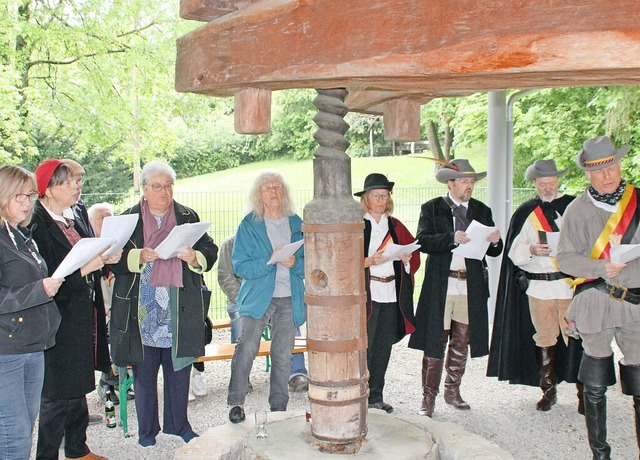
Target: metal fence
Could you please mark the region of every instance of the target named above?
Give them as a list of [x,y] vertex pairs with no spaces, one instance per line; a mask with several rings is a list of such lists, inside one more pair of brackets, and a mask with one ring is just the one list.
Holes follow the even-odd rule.
[[[176,191],[173,196],[176,201],[193,209],[199,214],[201,220],[213,222],[209,233],[218,245],[227,237],[234,234],[243,216],[246,207],[247,191],[180,192]],[[393,195],[395,208],[393,215],[402,221],[412,233],[416,232],[421,205],[432,198],[443,195],[446,191],[446,185],[437,187],[395,188]],[[226,318],[226,298],[217,284],[217,263],[213,270],[205,274],[205,282],[212,292],[212,298],[209,314],[211,318]],[[104,201],[118,203],[115,207],[118,214],[141,200],[139,194],[86,194],[82,196],[88,205]],[[298,214],[302,216],[304,205],[313,198],[313,190],[292,190],[293,198],[297,206]],[[514,189],[513,194],[514,209],[522,203],[535,195],[535,189]],[[487,188],[477,186],[474,190],[474,198],[486,202]],[[416,284],[421,285],[423,277],[422,269],[416,274]],[[416,297],[420,290],[416,289]]]

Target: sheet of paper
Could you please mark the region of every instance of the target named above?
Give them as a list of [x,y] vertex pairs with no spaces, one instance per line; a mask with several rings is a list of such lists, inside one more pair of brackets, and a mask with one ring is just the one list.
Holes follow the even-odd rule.
[[560,232],[548,232],[546,233],[547,237],[547,242],[549,245],[551,249],[549,256],[554,258],[557,254],[559,241]]
[[167,237],[154,250],[159,253],[161,258],[165,260],[175,257],[177,254],[185,252],[188,248],[193,246],[211,226],[211,222],[197,222],[184,224],[174,227]]
[[267,264],[268,265],[274,264],[287,258],[294,254],[303,244],[304,240],[303,239],[283,246],[282,248],[278,253],[271,257]]
[[616,247],[612,247],[610,250],[610,258],[611,262],[618,263],[626,263],[631,261],[640,257],[640,244],[622,244]]
[[137,214],[128,214],[116,216],[109,216],[104,218],[101,233],[101,237],[106,238],[111,238],[116,242],[102,255],[107,258],[108,258],[114,255],[123,248],[128,240],[131,236],[137,224],[139,215]]
[[103,251],[115,242],[110,238],[81,238],[73,247],[57,268],[52,276],[54,278],[63,278],[67,276],[83,266],[93,258],[103,253]]
[[456,255],[467,258],[481,260],[485,255],[490,242],[486,240],[486,237],[495,230],[495,227],[489,227],[473,220],[465,232],[471,241],[465,244],[461,244],[451,251]]
[[400,260],[400,256],[404,254],[408,254],[413,252],[420,248],[417,240],[412,243],[404,245],[393,244],[389,244],[385,250],[384,249],[383,255],[387,256],[391,261]]

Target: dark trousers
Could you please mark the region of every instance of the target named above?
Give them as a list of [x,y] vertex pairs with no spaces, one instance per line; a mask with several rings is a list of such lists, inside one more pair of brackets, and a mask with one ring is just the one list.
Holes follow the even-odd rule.
[[367,323],[367,334],[368,338],[367,357],[367,363],[370,375],[369,378],[369,405],[383,401],[383,391],[385,383],[385,376],[391,354],[392,347],[397,329],[397,303],[379,303],[374,301],[372,304],[372,313]]
[[144,346],[144,363],[133,367],[135,387],[135,403],[137,414],[139,440],[153,440],[160,431],[158,408],[158,389],[157,385],[159,369],[162,365],[164,384],[164,396],[163,433],[181,436],[190,433],[192,429],[187,417],[188,394],[190,379],[191,365],[174,372],[170,348],[160,348]]
[[86,397],[70,399],[49,399],[42,396],[40,408],[36,460],[57,460],[59,456],[59,449],[64,437],[65,443],[65,458],[79,458],[88,454],[90,450],[86,443],[86,431],[89,419]]

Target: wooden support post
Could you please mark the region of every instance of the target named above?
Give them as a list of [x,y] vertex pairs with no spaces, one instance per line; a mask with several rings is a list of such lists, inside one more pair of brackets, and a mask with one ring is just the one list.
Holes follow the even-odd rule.
[[261,134],[269,132],[270,128],[271,110],[271,90],[256,88],[244,88],[235,93],[234,104],[234,127],[236,132],[240,134]]
[[420,139],[420,103],[414,100],[404,98],[384,102],[384,131],[385,139],[391,141],[415,141]]
[[307,305],[307,337],[309,373],[309,395],[313,420],[311,431],[321,451],[330,453],[353,454],[359,450],[367,434],[368,387],[366,321],[366,294],[364,282],[364,255],[363,214],[360,204],[352,197],[350,158],[345,152],[349,144],[344,135],[349,127],[342,117],[349,111],[343,100],[348,92],[344,89],[320,90],[313,104],[320,110],[314,119],[319,128],[314,137],[320,145],[314,152],[314,199],[304,207],[305,284],[306,288],[305,301]]

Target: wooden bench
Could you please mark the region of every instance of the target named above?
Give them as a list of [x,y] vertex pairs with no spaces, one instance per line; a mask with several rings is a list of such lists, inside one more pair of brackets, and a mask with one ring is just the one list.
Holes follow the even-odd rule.
[[231,326],[231,319],[229,318],[225,318],[223,319],[219,319],[211,320],[213,327],[213,329],[219,329],[230,328]]
[[[195,360],[198,362],[202,362],[218,360],[223,360],[232,359],[236,344],[228,343],[213,343],[205,346],[205,355]],[[296,337],[295,340],[293,353],[301,353],[307,351],[306,338],[304,337]],[[261,340],[259,350],[256,356],[270,356],[271,341]]]

